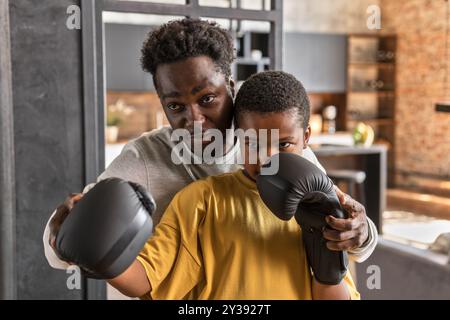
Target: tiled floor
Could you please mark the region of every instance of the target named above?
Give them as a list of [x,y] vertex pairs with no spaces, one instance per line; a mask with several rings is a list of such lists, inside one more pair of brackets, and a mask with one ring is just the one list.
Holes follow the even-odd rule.
[[428,217],[423,215],[419,215],[403,211],[386,211],[383,216],[383,237],[404,243],[412,245],[419,248],[426,249],[433,243],[440,234],[446,233],[450,233],[450,220],[442,220]]
[[[389,208],[395,209],[399,209],[402,211],[412,212],[425,215],[442,219],[450,219],[450,198],[447,196],[439,196],[432,194],[426,194],[422,192],[403,189],[387,189],[387,203]],[[443,192],[443,188],[441,192]]]

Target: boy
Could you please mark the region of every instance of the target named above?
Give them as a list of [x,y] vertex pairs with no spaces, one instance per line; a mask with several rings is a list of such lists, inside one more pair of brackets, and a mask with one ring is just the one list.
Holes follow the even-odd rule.
[[265,72],[253,76],[243,84],[235,100],[235,118],[237,127],[241,129],[279,129],[279,141],[277,145],[255,146],[255,141],[240,141],[246,145],[244,170],[208,178],[192,183],[177,194],[168,207],[154,233],[132,266],[120,276],[108,282],[127,295],[156,299],[358,299],[359,295],[348,272],[341,284],[333,286],[319,284],[311,275],[307,261],[300,228],[293,218],[288,223],[275,217],[263,203],[257,191],[255,181],[260,169],[260,163],[249,164],[249,150],[267,147],[267,155],[283,152],[301,153],[306,146],[310,135],[309,120],[309,102],[304,88],[294,77],[283,72]]

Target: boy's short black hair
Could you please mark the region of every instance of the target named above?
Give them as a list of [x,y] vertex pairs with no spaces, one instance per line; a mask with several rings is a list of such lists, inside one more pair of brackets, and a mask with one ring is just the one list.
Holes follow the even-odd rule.
[[176,62],[188,58],[204,55],[210,57],[215,63],[220,71],[228,78],[231,76],[231,64],[234,60],[235,55],[233,41],[228,31],[219,27],[216,22],[210,22],[197,19],[186,18],[179,20],[175,20],[165,24],[150,33],[143,45],[141,63],[143,70],[152,74],[155,85],[155,75],[158,65],[168,63]]
[[308,127],[310,114],[310,104],[308,96],[304,87],[301,82],[292,75],[282,71],[267,71],[255,74],[243,83],[237,94],[235,101],[235,120],[238,122],[240,115],[247,112],[266,113],[274,113],[295,110],[304,130]]

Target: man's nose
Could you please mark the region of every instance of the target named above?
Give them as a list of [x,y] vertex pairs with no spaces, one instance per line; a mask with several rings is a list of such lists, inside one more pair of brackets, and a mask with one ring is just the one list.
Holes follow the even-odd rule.
[[187,108],[187,120],[188,126],[193,126],[194,124],[194,122],[201,122],[201,123],[205,122],[206,118],[203,114],[199,106],[197,105],[189,105]]

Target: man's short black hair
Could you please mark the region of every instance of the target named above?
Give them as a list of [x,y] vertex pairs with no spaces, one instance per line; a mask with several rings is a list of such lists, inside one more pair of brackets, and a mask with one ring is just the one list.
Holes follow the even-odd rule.
[[223,73],[227,79],[231,76],[231,64],[234,60],[235,55],[233,41],[228,31],[219,27],[217,23],[196,19],[185,18],[180,20],[175,20],[165,24],[150,33],[143,45],[142,51],[141,63],[143,70],[152,74],[154,82],[156,85],[155,75],[157,67],[161,64],[177,62],[187,58],[205,55],[211,58],[217,66],[219,71]]
[[308,127],[310,114],[310,104],[308,96],[304,87],[301,82],[292,75],[288,73],[280,71],[267,71],[255,74],[243,83],[237,94],[235,101],[235,119],[239,122],[239,116],[244,113],[248,112],[265,113],[275,113],[287,111],[296,111],[298,118],[304,130]]

